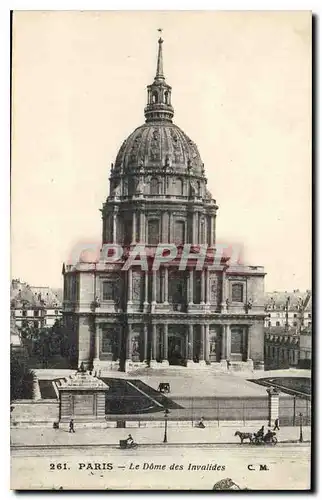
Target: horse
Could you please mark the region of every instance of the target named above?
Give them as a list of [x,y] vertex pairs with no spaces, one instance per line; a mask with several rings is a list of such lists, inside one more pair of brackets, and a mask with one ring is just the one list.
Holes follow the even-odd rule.
[[241,444],[243,444],[243,442],[245,439],[249,439],[250,443],[252,443],[254,438],[254,437],[253,433],[246,433],[238,431],[236,431],[235,434],[235,436],[239,436],[240,440],[241,440]]

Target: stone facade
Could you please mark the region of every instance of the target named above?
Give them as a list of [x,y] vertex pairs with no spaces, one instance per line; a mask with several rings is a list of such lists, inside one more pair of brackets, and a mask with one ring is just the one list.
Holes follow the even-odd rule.
[[94,420],[101,421],[105,421],[105,394],[109,387],[101,380],[84,371],[80,371],[66,379],[59,380],[57,383],[57,388],[59,392],[59,421],[66,422],[72,418],[78,421],[90,421]]
[[[182,130],[172,123],[171,87],[165,82],[162,64],[162,39],[159,43],[157,71],[154,81],[148,88],[147,105],[145,109],[146,123],[136,129],[123,143],[111,169],[110,182],[110,193],[102,208],[102,244],[119,245],[122,249],[122,257],[114,263],[107,263],[103,257],[92,263],[85,255],[76,264],[63,266],[64,284],[63,314],[73,348],[71,359],[75,365],[94,366],[94,369],[117,369],[126,370],[148,365],[155,368],[176,364],[192,367],[211,365],[226,368],[230,366],[263,368],[264,358],[264,268],[259,266],[230,266],[225,258],[215,264],[217,204],[208,190],[204,167],[196,146]],[[207,245],[207,254],[200,270],[195,261],[191,257],[183,270],[180,265],[184,245]],[[159,243],[176,246],[177,257],[155,269],[152,264]],[[131,251],[140,244],[147,250],[147,268],[143,270],[141,264],[135,262],[128,266]]]
[[287,330],[283,327],[271,327],[265,329],[264,355],[265,367],[267,369],[284,369],[298,366],[300,358],[300,333],[295,327],[291,327]]

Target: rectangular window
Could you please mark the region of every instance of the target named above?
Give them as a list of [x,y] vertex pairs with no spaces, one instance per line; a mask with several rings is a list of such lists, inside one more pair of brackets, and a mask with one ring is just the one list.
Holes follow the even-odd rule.
[[237,283],[232,285],[232,302],[243,302],[243,284]]
[[159,220],[149,220],[148,223],[148,244],[155,245],[159,243]]
[[34,310],[34,317],[38,317],[39,315],[39,311],[38,310]]
[[175,221],[174,228],[174,236],[173,234],[175,244],[178,245],[182,244],[184,243],[185,235],[185,226],[184,221]]
[[105,301],[112,300],[110,301],[114,300],[114,283],[111,281],[106,281],[104,282],[103,283],[103,300]]
[[23,310],[22,312],[22,316],[25,317],[27,317],[27,310]]

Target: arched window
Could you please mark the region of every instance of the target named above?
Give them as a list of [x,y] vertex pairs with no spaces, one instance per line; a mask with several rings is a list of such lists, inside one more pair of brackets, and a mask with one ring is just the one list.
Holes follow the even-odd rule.
[[164,93],[164,100],[165,104],[169,104],[169,93],[170,92],[166,91]]
[[185,225],[184,221],[178,220],[180,221],[175,221],[174,228],[174,243],[177,245],[183,244],[185,239]]
[[158,94],[155,90],[152,94],[152,103],[157,103],[158,101]]
[[232,285],[232,302],[243,302],[243,284],[237,283]]
[[154,195],[159,194],[159,182],[157,178],[155,177],[154,176],[151,180],[150,185],[150,194]]
[[148,221],[148,244],[155,245],[159,243],[159,220],[155,219]]

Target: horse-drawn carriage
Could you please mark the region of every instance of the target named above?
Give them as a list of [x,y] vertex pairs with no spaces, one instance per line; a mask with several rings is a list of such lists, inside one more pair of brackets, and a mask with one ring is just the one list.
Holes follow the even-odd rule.
[[235,432],[235,436],[238,436],[240,439],[240,444],[243,444],[245,440],[249,440],[249,444],[256,445],[262,445],[269,444],[276,445],[278,441],[276,436],[276,432],[270,430],[265,434],[261,432],[253,433],[248,433],[237,431]]

